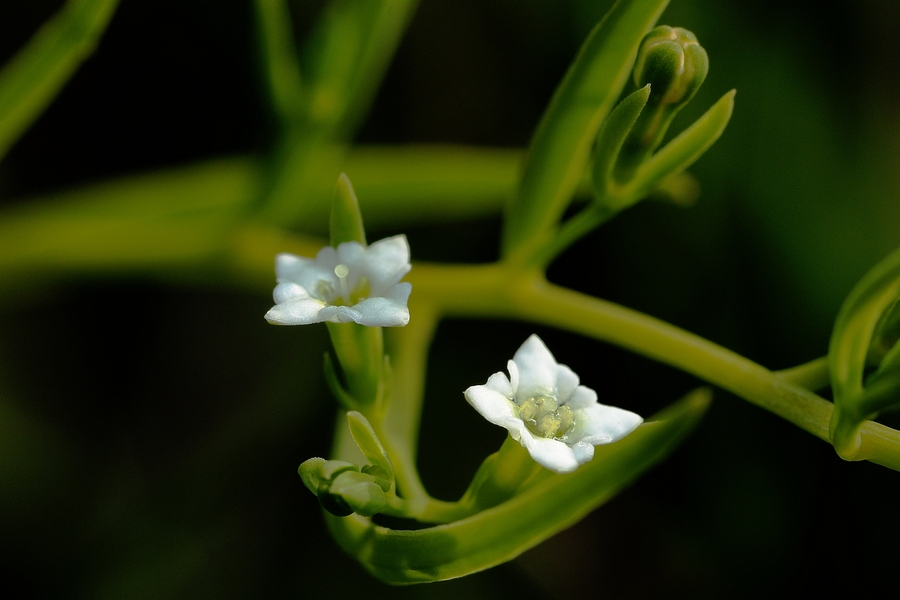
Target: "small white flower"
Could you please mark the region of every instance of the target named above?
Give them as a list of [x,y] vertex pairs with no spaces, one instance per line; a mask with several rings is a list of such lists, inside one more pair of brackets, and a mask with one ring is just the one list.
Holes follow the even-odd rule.
[[408,243],[404,234],[381,240],[369,246],[354,242],[341,243],[337,248],[326,246],[319,251],[314,259],[284,253],[277,255],[275,268],[278,283],[273,294],[276,305],[264,316],[270,323],[282,325],[296,325],[330,321],[340,323],[353,322],[367,326],[404,326],[410,321],[407,303],[412,284],[400,281],[410,269],[410,253]]
[[508,363],[509,379],[502,371],[492,375],[485,385],[472,386],[465,391],[466,400],[490,422],[508,429],[511,436],[525,447],[535,461],[547,469],[560,473],[569,473],[593,457],[594,446],[617,441],[633,431],[643,421],[640,416],[632,412],[598,403],[595,391],[579,384],[579,377],[567,366],[558,364],[538,335],[531,335]]

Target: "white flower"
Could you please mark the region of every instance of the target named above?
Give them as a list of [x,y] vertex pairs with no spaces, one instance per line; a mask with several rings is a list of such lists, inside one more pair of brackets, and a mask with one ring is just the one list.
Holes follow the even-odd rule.
[[334,248],[329,246],[322,248],[314,259],[284,253],[277,255],[275,268],[278,283],[273,294],[276,305],[264,316],[270,323],[282,325],[297,325],[329,321],[338,323],[353,322],[367,326],[403,326],[410,320],[407,304],[412,284],[400,281],[411,268],[409,247],[405,235],[399,235],[365,246],[357,242],[345,242]]
[[595,391],[579,384],[579,377],[567,366],[558,364],[538,335],[531,335],[508,363],[509,379],[502,371],[492,375],[485,385],[472,386],[465,391],[466,400],[486,419],[509,430],[511,436],[525,447],[536,462],[546,468],[559,473],[569,473],[593,457],[595,445],[605,444],[617,441],[633,431],[643,421],[640,416],[632,412],[598,403]]

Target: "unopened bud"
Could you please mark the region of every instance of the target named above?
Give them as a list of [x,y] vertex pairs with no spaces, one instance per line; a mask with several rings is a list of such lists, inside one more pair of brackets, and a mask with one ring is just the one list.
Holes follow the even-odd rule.
[[706,52],[699,44],[693,33],[684,29],[665,26],[660,26],[649,32],[645,37],[640,47],[633,72],[634,82],[638,88],[650,85],[650,93],[646,104],[622,146],[615,169],[615,179],[621,183],[627,183],[637,169],[661,143],[672,120],[679,110],[690,101],[706,77],[709,64]]
[[357,464],[344,461],[313,458],[304,462],[298,470],[304,485],[317,496],[323,508],[335,516],[346,516],[355,513],[365,516],[374,515],[387,505],[388,499],[385,493],[390,487],[391,483],[387,473],[383,468],[371,465],[364,466],[361,472]]
[[707,53],[699,44],[695,35],[688,30],[666,26],[660,26],[648,33],[641,45],[633,72],[634,82],[638,88],[651,84],[651,93],[649,102],[668,105],[688,102],[705,79],[709,65]]

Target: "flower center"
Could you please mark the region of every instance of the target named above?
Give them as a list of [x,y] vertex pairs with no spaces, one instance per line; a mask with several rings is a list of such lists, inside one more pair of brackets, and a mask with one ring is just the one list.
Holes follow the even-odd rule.
[[574,418],[573,411],[566,405],[559,406],[555,398],[548,396],[539,396],[529,398],[516,407],[517,416],[522,419],[526,426],[533,434],[546,438],[563,438],[572,428],[574,424]]
[[359,277],[355,286],[351,289],[349,282],[349,268],[343,264],[338,264],[334,269],[334,273],[338,279],[338,285],[337,290],[331,282],[325,281],[320,281],[316,290],[319,298],[334,306],[352,306],[370,295],[370,285],[367,277]]

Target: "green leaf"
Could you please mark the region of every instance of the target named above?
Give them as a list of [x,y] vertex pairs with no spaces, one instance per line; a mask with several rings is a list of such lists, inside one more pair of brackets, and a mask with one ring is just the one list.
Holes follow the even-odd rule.
[[20,50],[0,72],[0,159],[43,112],[85,59],[91,55],[118,4],[118,0],[70,0],[59,12],[39,29],[24,48]]
[[291,24],[289,7],[285,0],[256,0],[257,23],[260,39],[260,50],[265,78],[273,110],[281,123],[282,127],[295,127],[303,114],[303,99],[300,69]]
[[631,182],[616,191],[616,195],[626,204],[634,202],[647,196],[665,179],[681,173],[698,159],[722,134],[730,119],[733,110],[735,89],[727,93],[696,121],[638,168]]
[[695,426],[708,407],[711,395],[709,390],[702,389],[691,393],[618,442],[596,448],[594,458],[571,474],[550,477],[500,505],[456,522],[415,531],[398,531],[376,526],[369,519],[353,516],[340,520],[327,517],[329,528],[345,551],[356,557],[369,572],[388,583],[403,584],[443,580],[466,575],[506,562],[558,532],[573,525],[594,509],[612,497],[637,476],[667,456]]
[[266,223],[281,226],[302,224],[330,183],[330,179],[340,167],[347,142],[365,115],[416,5],[417,0],[331,0],[322,12],[303,52],[303,103],[294,127],[284,131],[272,161],[273,174],[268,189],[264,191],[259,216]]
[[648,84],[629,95],[614,109],[603,125],[598,135],[592,172],[596,200],[602,204],[607,204],[609,197],[609,190],[612,183],[612,173],[623,144],[646,104],[650,94],[650,85]]
[[655,23],[669,0],[619,0],[590,34],[554,95],[532,139],[517,197],[508,205],[503,240],[503,254],[510,255],[521,246],[535,244],[539,246],[562,215],[583,176],[590,156],[591,146],[601,125],[616,103],[630,75],[637,51],[643,37]]
[[332,247],[336,247],[341,243],[353,241],[366,245],[366,240],[364,228],[358,202],[351,183],[346,174],[341,173],[338,178],[332,202],[330,221],[330,239]]

